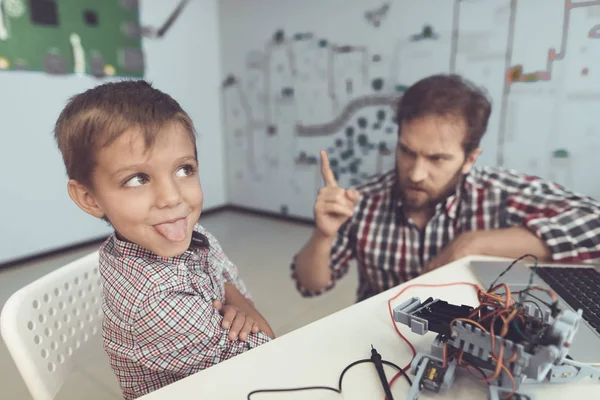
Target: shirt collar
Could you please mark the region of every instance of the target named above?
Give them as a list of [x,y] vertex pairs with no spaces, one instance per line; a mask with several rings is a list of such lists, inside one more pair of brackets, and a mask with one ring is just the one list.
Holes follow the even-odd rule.
[[461,199],[462,190],[465,178],[463,177],[452,194],[446,198],[445,202],[442,202],[446,210],[448,217],[452,219],[455,219],[457,215],[459,206]]
[[177,256],[171,257],[162,257],[143,247],[137,244],[120,238],[116,232],[112,239],[116,250],[122,254],[135,257],[173,263],[178,263],[186,261],[191,256],[199,249],[211,247],[207,237],[194,229],[191,242],[189,248],[183,253]]

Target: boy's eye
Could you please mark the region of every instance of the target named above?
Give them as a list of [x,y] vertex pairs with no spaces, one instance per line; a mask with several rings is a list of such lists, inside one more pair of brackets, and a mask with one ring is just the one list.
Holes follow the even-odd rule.
[[135,175],[129,179],[125,182],[125,186],[130,187],[137,187],[145,184],[149,180],[143,175]]
[[176,173],[176,176],[180,177],[184,177],[193,175],[195,171],[195,167],[192,165],[190,163],[179,168]]

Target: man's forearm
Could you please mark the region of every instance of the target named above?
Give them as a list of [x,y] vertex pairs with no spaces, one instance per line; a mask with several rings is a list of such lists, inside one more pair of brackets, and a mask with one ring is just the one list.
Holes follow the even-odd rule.
[[335,237],[326,237],[315,231],[307,243],[296,256],[295,263],[296,276],[301,286],[312,291],[317,291],[323,289],[330,284],[332,277],[330,267],[330,260],[331,250]]
[[546,261],[551,259],[551,252],[545,242],[539,238],[534,233],[523,227],[512,227],[512,228],[484,231],[470,232],[473,236],[473,247],[471,252],[475,254],[511,258],[517,258],[527,254],[535,255],[541,261]]
[[235,306],[254,319],[258,324],[263,332],[273,339],[275,336],[270,326],[266,320],[254,306],[250,300],[243,296],[241,292],[231,283],[225,283],[225,303]]

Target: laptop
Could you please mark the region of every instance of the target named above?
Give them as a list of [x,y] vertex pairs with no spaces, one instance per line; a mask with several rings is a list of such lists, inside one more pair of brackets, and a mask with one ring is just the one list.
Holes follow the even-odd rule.
[[[569,355],[573,360],[587,364],[600,365],[600,266],[589,264],[572,264],[568,265],[539,263],[531,285],[544,287],[553,290],[559,297],[559,309],[583,310],[583,320],[570,347]],[[504,261],[473,261],[470,268],[486,290],[511,263]],[[496,283],[506,283],[512,292],[527,289],[533,264],[518,261],[508,272],[498,279]],[[527,300],[535,301],[544,311],[550,308],[542,303],[552,304],[553,300],[548,294],[543,291],[531,291],[538,299],[527,296]]]

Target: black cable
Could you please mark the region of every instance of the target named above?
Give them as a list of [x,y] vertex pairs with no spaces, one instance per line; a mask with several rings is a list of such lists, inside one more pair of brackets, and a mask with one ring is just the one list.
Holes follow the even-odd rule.
[[180,15],[185,7],[189,2],[191,0],[181,0],[160,28],[146,27],[142,28],[142,36],[154,38],[162,38],[171,27]]
[[488,292],[491,291],[494,286],[499,279],[505,274],[519,261],[523,260],[524,258],[531,257],[535,260],[535,264],[532,268],[532,274],[530,275],[530,279],[529,284],[526,290],[528,290],[531,285],[533,277],[535,274],[535,267],[536,269],[539,262],[539,261],[538,257],[534,255],[530,254],[526,254],[514,260],[505,270],[501,272],[497,278],[491,284],[488,289]]
[[[544,305],[550,308],[552,307],[552,304],[549,303],[532,294],[531,292],[526,292],[526,295],[533,298],[537,300]],[[523,292],[525,292],[524,290]]]
[[384,360],[382,360],[383,365],[384,364],[392,367],[399,371],[404,377],[407,381],[410,386],[412,386],[412,382],[408,375],[407,374],[402,368],[395,364],[391,362]]
[[189,1],[190,0],[182,0],[174,10],[167,20],[165,22],[162,27],[157,30],[157,37],[162,37],[170,28],[181,13]]
[[347,366],[342,372],[339,379],[338,384],[338,393],[341,393],[342,389],[342,384],[343,378],[346,372],[356,365],[367,362],[373,362],[369,359],[363,359],[354,362]]
[[[524,292],[526,295],[531,289],[531,287],[533,283],[533,279],[536,273],[537,265],[538,267],[539,260],[536,256],[532,255],[526,255],[523,257],[529,256],[534,258],[535,262],[533,266],[531,267],[531,271],[529,279],[528,284]],[[519,294],[519,299],[518,304],[522,304],[523,300],[525,299],[525,295],[523,293]]]
[[372,355],[370,359],[374,363],[376,371],[379,377],[382,387],[384,391],[386,400],[393,400],[393,396],[391,392],[391,389],[384,371],[383,365],[382,358],[375,348],[371,344],[371,351]]
[[254,394],[263,393],[273,393],[292,392],[296,391],[319,390],[326,390],[333,391],[337,393],[342,393],[337,389],[332,387],[322,386],[311,386],[309,387],[288,388],[276,389],[263,389],[255,390],[249,393],[247,397],[248,400],[251,400],[251,396]]
[[[342,394],[342,384],[343,378],[347,371],[358,364],[374,362],[370,359],[361,359],[354,362],[345,367],[340,376],[338,383],[338,388],[326,386],[312,386],[292,388],[264,389],[258,389],[251,392],[247,395],[247,400],[251,400],[252,395],[260,393],[278,393],[311,390],[327,390]],[[392,367],[399,371],[406,379],[410,386],[412,386],[412,382],[404,370],[397,365],[389,361],[381,360],[382,363]]]
[[356,365],[367,362],[373,362],[369,359],[364,359],[353,362],[349,365],[345,367],[340,376],[338,384],[338,388],[336,388],[325,386],[313,386],[293,388],[271,389],[260,389],[252,391],[248,394],[247,399],[249,400],[253,394],[262,393],[285,392],[301,391],[308,390],[327,390],[336,392],[341,394],[341,389],[343,378],[346,372],[350,369]]

